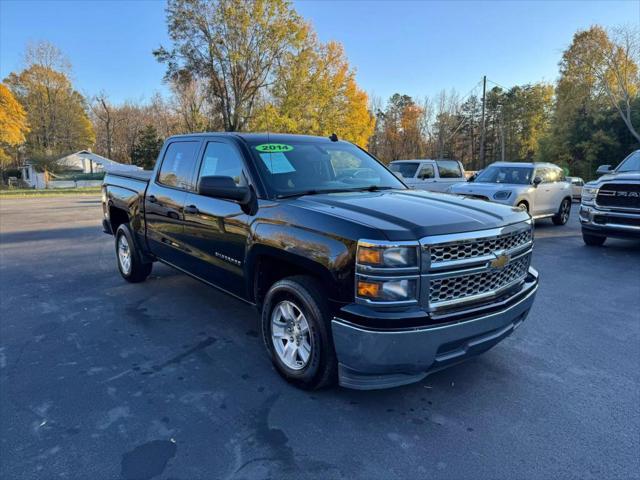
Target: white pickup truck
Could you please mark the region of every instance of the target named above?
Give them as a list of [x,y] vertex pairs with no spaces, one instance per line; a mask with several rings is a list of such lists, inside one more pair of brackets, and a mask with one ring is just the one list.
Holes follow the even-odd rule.
[[401,175],[401,178],[407,186],[415,189],[439,192],[446,192],[450,186],[457,183],[466,181],[462,164],[456,160],[441,160],[421,159],[419,160],[400,160],[392,161],[389,165],[390,170],[397,175]]

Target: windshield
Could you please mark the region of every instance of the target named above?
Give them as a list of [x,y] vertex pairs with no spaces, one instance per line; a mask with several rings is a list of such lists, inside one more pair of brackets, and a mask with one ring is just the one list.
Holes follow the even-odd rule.
[[528,167],[496,166],[490,166],[480,173],[474,181],[477,182],[507,184],[530,184],[532,179],[533,169]]
[[389,164],[389,168],[392,172],[399,173],[406,178],[413,178],[420,163],[416,162],[397,162]]
[[276,197],[283,197],[311,193],[334,192],[385,189],[407,189],[404,185],[390,172],[376,160],[352,144],[342,143],[292,141],[285,144],[265,143],[249,145],[257,157],[257,165],[266,184]]
[[632,153],[620,164],[616,170],[616,172],[623,172],[640,171],[640,150],[639,150]]

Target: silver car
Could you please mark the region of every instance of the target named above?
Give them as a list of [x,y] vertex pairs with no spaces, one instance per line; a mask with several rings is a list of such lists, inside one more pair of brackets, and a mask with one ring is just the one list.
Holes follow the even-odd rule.
[[572,193],[571,183],[566,180],[563,170],[554,164],[547,163],[496,162],[484,169],[468,182],[454,185],[447,191],[455,194],[469,196],[503,204],[517,206],[528,211],[532,217],[537,219],[551,217],[555,225],[564,225],[568,221],[571,209]]

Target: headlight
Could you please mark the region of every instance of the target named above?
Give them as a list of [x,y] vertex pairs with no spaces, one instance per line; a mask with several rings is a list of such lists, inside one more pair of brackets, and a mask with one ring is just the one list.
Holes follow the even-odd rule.
[[497,200],[505,200],[509,198],[511,194],[511,191],[502,190],[497,192],[493,195],[493,198]]
[[416,302],[418,291],[419,265],[419,246],[417,242],[391,242],[360,240],[357,245],[356,262],[356,280],[355,291],[356,301],[369,304],[370,302],[391,304],[401,302]]
[[358,297],[378,302],[387,302],[410,301],[416,299],[417,279],[380,279],[358,278],[357,283],[357,295]]
[[593,204],[598,193],[599,189],[598,187],[585,186],[582,188],[581,199],[581,203],[587,205],[591,205]]
[[382,268],[398,268],[417,267],[417,246],[396,246],[374,245],[363,242],[359,242],[357,252],[357,261],[359,265]]

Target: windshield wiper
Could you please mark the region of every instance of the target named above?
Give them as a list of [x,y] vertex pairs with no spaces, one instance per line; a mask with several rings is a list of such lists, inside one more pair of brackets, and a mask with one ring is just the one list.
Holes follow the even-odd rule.
[[309,190],[284,194],[279,194],[275,197],[279,199],[288,198],[301,196],[308,195],[314,195],[328,193],[333,193],[344,192],[344,189],[327,189],[325,190],[311,189]]
[[368,185],[370,186],[354,189],[357,191],[369,191],[371,192],[385,190],[393,189],[395,187],[386,186],[372,185]]
[[366,187],[353,188],[333,189],[312,189],[304,191],[284,194],[280,194],[276,195],[276,198],[281,199],[301,196],[308,195],[313,195],[331,193],[347,193],[352,192],[371,191],[371,192],[375,191],[391,189],[394,187],[383,187],[376,185],[371,185]]

